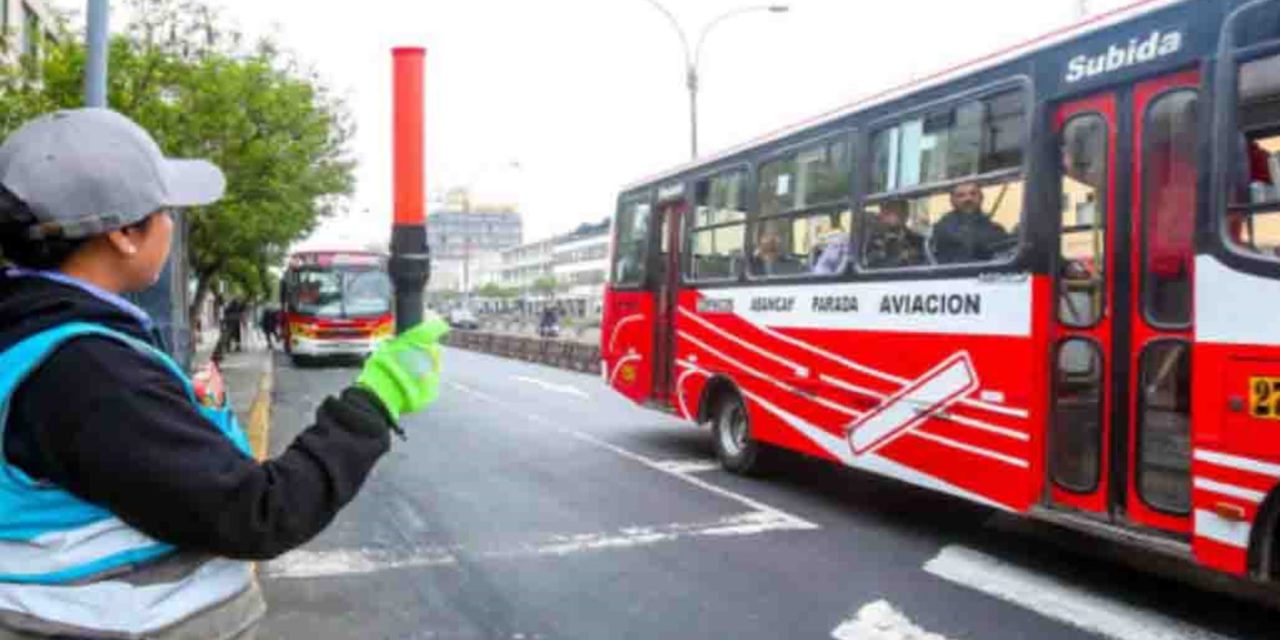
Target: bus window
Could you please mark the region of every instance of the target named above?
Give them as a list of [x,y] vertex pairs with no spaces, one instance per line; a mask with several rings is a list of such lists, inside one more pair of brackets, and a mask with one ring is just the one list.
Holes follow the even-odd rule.
[[1228,212],[1224,230],[1228,243],[1249,254],[1270,259],[1280,259],[1280,56],[1270,56],[1241,64],[1238,78],[1237,153]]
[[1187,342],[1167,340],[1153,343],[1143,352],[1140,394],[1137,483],[1141,497],[1151,506],[1168,513],[1183,514],[1189,513],[1191,500],[1190,452],[1191,351]]
[[1071,491],[1087,493],[1097,488],[1100,473],[1103,427],[1103,385],[1105,381],[1101,355],[1096,344],[1088,340],[1073,338],[1060,343],[1056,360],[1053,420],[1050,433],[1050,473],[1055,483]]
[[744,258],[746,214],[745,200],[747,179],[746,170],[734,170],[698,182],[696,188],[696,207],[691,226],[691,253],[686,275],[692,280],[712,280],[734,278],[739,273],[738,266]]
[[[986,263],[1009,259],[1016,253],[1024,187],[1018,171],[1022,165],[1025,110],[1022,91],[1014,90],[940,109],[877,131],[872,137],[872,164],[869,205],[864,212],[870,232],[863,255],[863,268],[873,269],[912,266],[924,262],[936,264]],[[923,261],[878,248],[882,245],[914,246],[917,235],[924,244]]]
[[616,229],[614,262],[612,272],[614,284],[629,286],[641,285],[644,279],[646,255],[648,246],[649,226],[651,207],[648,194],[622,200],[615,224]]
[[1059,322],[1070,327],[1090,327],[1101,319],[1104,309],[1106,273],[1105,238],[1107,222],[1106,202],[1108,138],[1107,123],[1101,115],[1091,113],[1073,117],[1063,127],[1061,153],[1063,164],[1061,230],[1061,250],[1059,264]]
[[1187,326],[1191,321],[1191,270],[1194,233],[1197,178],[1196,147],[1196,114],[1197,96],[1194,91],[1180,90],[1159,97],[1149,107],[1144,128],[1142,189],[1144,249],[1143,299],[1145,312],[1152,323],[1165,326]]
[[847,137],[841,136],[761,164],[757,186],[758,211],[750,223],[753,248],[749,272],[756,277],[781,277],[807,275],[832,275],[841,273],[846,269],[852,217],[850,198],[851,157]]

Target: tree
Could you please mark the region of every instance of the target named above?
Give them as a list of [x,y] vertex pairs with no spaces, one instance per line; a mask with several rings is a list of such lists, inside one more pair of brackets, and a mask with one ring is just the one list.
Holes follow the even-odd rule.
[[538,278],[532,283],[531,288],[534,293],[546,297],[553,298],[555,293],[559,288],[556,279],[552,276],[543,276]]
[[488,282],[478,288],[476,292],[480,297],[498,299],[510,299],[518,296],[518,290],[514,288],[505,287],[493,282]]
[[[268,294],[271,286],[268,266],[281,263],[289,245],[311,231],[349,195],[354,185],[354,164],[347,147],[353,128],[344,104],[327,90],[313,74],[267,39],[246,50],[241,34],[227,26],[219,13],[200,0],[130,0],[132,22],[111,40],[108,97],[111,107],[134,119],[154,135],[167,155],[206,158],[223,168],[229,187],[221,202],[190,212],[188,264],[197,284],[191,309],[198,308],[214,284],[221,281],[254,298]],[[59,46],[49,46],[38,65],[27,61],[0,66],[0,135],[6,135],[28,118],[49,110],[81,106],[85,53],[77,38],[67,36]]]

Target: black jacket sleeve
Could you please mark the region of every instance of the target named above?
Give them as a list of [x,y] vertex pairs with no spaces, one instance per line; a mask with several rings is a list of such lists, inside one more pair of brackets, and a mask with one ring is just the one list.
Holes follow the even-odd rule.
[[327,526],[339,510],[355,496],[375,462],[388,450],[391,421],[372,393],[352,387],[318,407],[314,425],[302,432],[281,456],[261,464],[243,454],[196,410],[173,375],[148,357],[108,339],[85,336],[63,346],[26,381],[14,397],[5,444],[10,460],[29,475],[49,481],[90,502],[103,506],[142,532],[179,547],[240,559],[270,559],[308,541]]

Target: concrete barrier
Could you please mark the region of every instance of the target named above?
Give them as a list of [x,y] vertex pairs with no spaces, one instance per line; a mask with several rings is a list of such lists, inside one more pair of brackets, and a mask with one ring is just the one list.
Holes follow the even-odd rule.
[[587,373],[599,371],[600,353],[598,345],[569,340],[551,339],[491,332],[453,330],[446,336],[445,343],[449,346],[576,371]]

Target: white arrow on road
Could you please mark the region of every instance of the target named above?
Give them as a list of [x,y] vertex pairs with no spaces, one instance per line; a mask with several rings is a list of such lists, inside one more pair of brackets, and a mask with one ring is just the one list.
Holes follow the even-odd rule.
[[943,636],[925,631],[917,626],[885,600],[878,600],[862,607],[854,618],[844,622],[831,632],[831,637],[837,640],[948,640]]
[[513,380],[523,382],[537,386],[545,390],[574,396],[586,399],[591,398],[588,394],[571,385],[559,384],[546,381],[536,378],[521,376],[512,376]]

